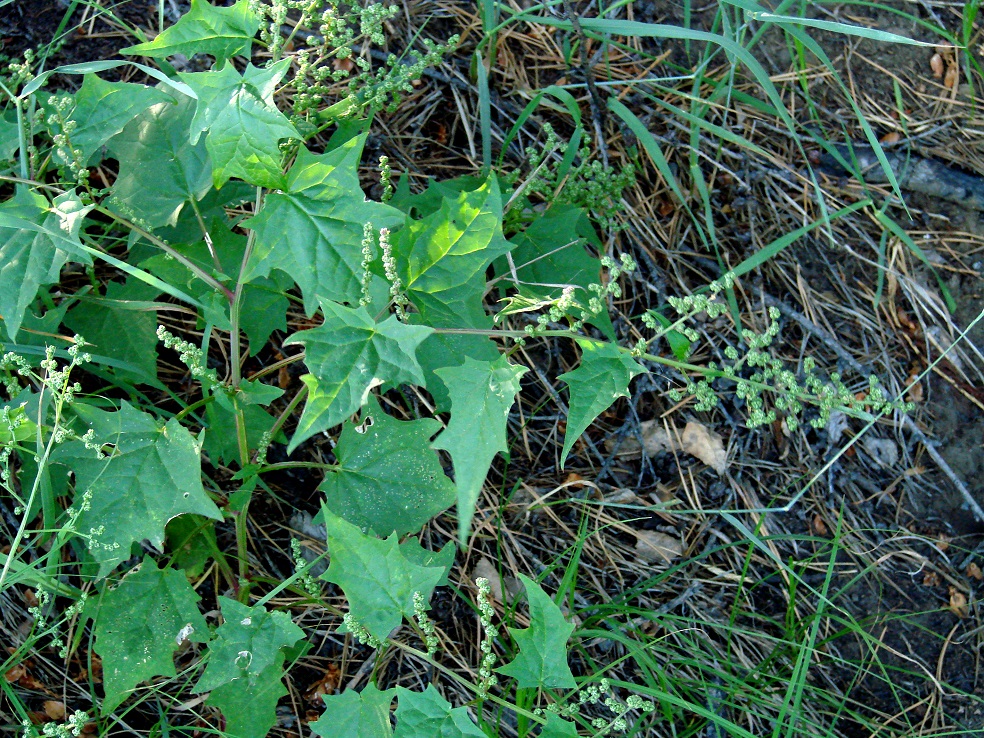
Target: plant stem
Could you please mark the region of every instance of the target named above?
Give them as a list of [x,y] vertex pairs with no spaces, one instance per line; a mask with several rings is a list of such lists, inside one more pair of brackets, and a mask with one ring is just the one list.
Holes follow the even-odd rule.
[[214,289],[224,295],[231,301],[234,293],[210,275],[189,259],[162,240],[148,231],[100,205],[97,205],[92,209],[114,220],[150,241],[187,268],[200,279]]

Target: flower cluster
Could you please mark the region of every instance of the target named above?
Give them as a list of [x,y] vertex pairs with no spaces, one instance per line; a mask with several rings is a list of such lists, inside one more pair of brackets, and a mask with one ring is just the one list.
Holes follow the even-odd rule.
[[547,306],[547,312],[538,316],[535,325],[527,325],[524,330],[531,338],[540,335],[549,327],[550,323],[558,323],[567,318],[571,331],[576,333],[582,329],[585,323],[590,321],[606,310],[608,297],[618,298],[622,295],[619,280],[622,275],[632,273],[638,266],[629,254],[622,254],[618,262],[607,256],[600,258],[601,266],[608,271],[608,279],[603,283],[595,283],[587,285],[588,299],[586,305],[577,300],[575,286],[569,285],[564,287],[560,296],[554,300],[543,303],[536,303],[534,307]]
[[[687,381],[686,392],[696,398],[695,411],[708,411],[718,404],[718,396],[710,384],[720,377],[734,383],[736,396],[746,404],[746,426],[752,428],[775,422],[781,414],[790,430],[796,429],[807,405],[819,411],[809,422],[815,428],[825,428],[833,411],[840,410],[852,415],[877,414],[911,410],[911,404],[890,399],[874,376],[869,377],[867,391],[857,394],[845,384],[839,374],[835,373],[825,380],[817,373],[815,361],[809,357],[805,358],[799,374],[786,367],[782,359],[773,356],[768,350],[779,333],[780,310],[772,306],[769,310],[769,323],[762,334],[744,328],[740,334],[743,350],[733,346],[725,347],[724,354],[727,362],[720,366],[714,362],[708,362],[703,379]],[[712,300],[723,285],[714,283],[711,297],[697,296],[670,300],[671,304],[683,317],[671,326],[677,328],[681,321],[699,312],[705,312],[711,318],[725,313],[725,306]],[[696,332],[686,327],[678,327],[692,342],[698,338]],[[682,400],[684,393],[673,389],[669,396],[675,401]],[[773,408],[766,408],[766,394],[772,398]]]
[[438,639],[436,635],[436,627],[434,623],[426,614],[427,604],[421,592],[415,591],[413,594],[413,603],[414,617],[424,636],[424,640],[427,650],[427,656],[432,659],[437,652],[438,644]]
[[[590,147],[585,143],[578,152],[578,163],[566,171],[562,169],[570,144],[562,141],[551,125],[544,123],[545,140],[541,145],[528,147],[525,151],[528,168],[532,173],[523,186],[527,197],[536,196],[554,204],[565,203],[581,207],[591,212],[602,229],[620,229],[624,227],[617,219],[623,191],[635,184],[635,170],[631,164],[624,164],[617,172],[612,166],[604,166],[600,161],[592,160]],[[521,173],[517,171],[505,176],[507,182],[514,183],[519,179]]]
[[45,120],[55,148],[55,155],[68,169],[72,178],[84,191],[88,190],[89,172],[84,159],[84,152],[72,146],[71,137],[77,127],[78,123],[69,116],[74,108],[74,104],[71,97],[64,95],[50,95],[47,101],[47,106],[51,112]]
[[381,648],[382,642],[369,633],[367,629],[352,616],[350,612],[343,616],[343,625],[346,631],[351,633],[360,644],[368,646],[372,648]]
[[[315,578],[309,573],[304,573],[299,575],[299,582],[303,590],[313,599],[317,599],[321,593],[321,589]],[[307,563],[303,555],[302,545],[297,538],[291,538],[290,543],[295,572],[300,572],[306,567]]]
[[366,306],[370,304],[372,300],[370,290],[372,275],[370,270],[372,262],[375,260],[375,232],[372,223],[366,223],[363,228],[361,273],[360,282],[360,295],[359,306]]
[[610,695],[611,687],[609,680],[602,677],[598,685],[590,684],[579,690],[568,705],[562,706],[556,703],[550,703],[544,708],[536,708],[533,713],[540,715],[551,713],[567,718],[579,715],[585,705],[602,703],[615,715],[610,718],[595,717],[592,721],[592,727],[596,729],[595,737],[601,737],[616,731],[621,732],[627,730],[628,726],[625,716],[632,711],[638,711],[647,714],[655,709],[655,704],[636,695],[630,695],[623,704]]
[[391,283],[390,294],[397,317],[401,322],[406,322],[407,318],[406,308],[409,304],[409,299],[403,290],[402,281],[397,271],[396,261],[393,255],[392,248],[389,238],[389,230],[384,228],[379,231],[379,241],[382,252],[382,261],[386,279]]
[[218,384],[216,371],[205,366],[205,359],[203,351],[189,342],[178,338],[165,329],[164,326],[159,325],[157,329],[157,338],[164,343],[165,347],[176,351],[179,355],[179,360],[188,367],[191,376],[199,380],[206,386]]
[[[334,119],[363,116],[397,106],[401,93],[413,91],[412,82],[420,78],[428,67],[438,66],[459,40],[455,35],[441,45],[425,38],[422,53],[416,54],[405,64],[394,54],[387,55],[375,49],[386,45],[385,24],[398,14],[400,6],[377,3],[343,5],[335,0],[251,0],[251,7],[263,20],[260,32],[261,39],[268,47],[274,60],[279,59],[288,45],[282,33],[289,16],[295,30],[292,35],[299,33],[304,46],[292,54],[296,67],[289,84],[292,89],[295,123],[302,126],[309,114],[318,111],[333,94],[335,85],[347,81],[347,93],[331,110]],[[382,65],[374,68],[373,58],[384,59]]]
[[477,686],[477,695],[479,699],[487,699],[490,690],[498,681],[492,670],[496,660],[496,656],[493,650],[494,641],[498,636],[498,630],[492,624],[494,609],[491,603],[491,587],[488,579],[480,577],[475,580],[478,591],[477,602],[481,627],[484,634],[480,648],[483,655],[479,668],[479,682]]

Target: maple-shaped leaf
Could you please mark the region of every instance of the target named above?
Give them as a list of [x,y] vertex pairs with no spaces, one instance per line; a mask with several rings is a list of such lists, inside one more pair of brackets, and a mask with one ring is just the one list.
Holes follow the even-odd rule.
[[[419,221],[411,221],[394,236],[393,249],[398,272],[409,297],[422,313],[451,320],[456,316],[482,311],[482,299],[485,289],[485,272],[494,259],[514,248],[502,235],[502,202],[497,180],[491,176],[483,186],[475,190],[444,198],[438,210]],[[440,327],[452,327],[441,323]]]
[[280,699],[288,693],[282,681],[284,657],[281,653],[265,670],[223,684],[213,689],[206,700],[206,704],[221,711],[226,721],[221,735],[231,738],[265,738],[277,721],[276,707]]
[[488,738],[469,717],[467,709],[463,707],[454,708],[435,688],[433,684],[429,684],[423,692],[415,692],[402,687],[397,687],[398,701],[396,712],[397,725],[394,738]]
[[567,661],[567,642],[575,627],[565,620],[559,607],[543,591],[538,584],[524,575],[519,574],[527,595],[530,611],[530,627],[525,629],[507,628],[510,634],[519,646],[520,652],[513,661],[495,670],[499,673],[515,678],[519,688],[537,688],[541,687],[571,689],[577,686]]
[[270,66],[258,69],[249,63],[242,76],[230,62],[218,69],[205,72],[183,73],[178,76],[199,96],[196,111],[190,126],[190,142],[193,146],[206,131],[205,145],[212,163],[213,184],[218,189],[232,177],[238,177],[250,184],[277,189],[283,187],[282,157],[278,141],[288,138],[300,138],[300,134],[277,107],[272,96],[291,63],[289,58]]
[[209,54],[221,61],[238,54],[250,58],[252,41],[259,28],[259,18],[250,7],[250,0],[240,0],[230,7],[216,7],[202,0],[192,0],[190,8],[177,22],[160,33],[151,41],[120,49],[121,54],[160,58],[181,54],[190,57],[196,54]]
[[[172,96],[155,87],[131,83],[105,81],[91,73],[84,76],[81,88],[74,95],[69,96],[70,106],[63,114],[65,118],[74,121],[76,125],[70,136],[72,149],[81,151],[81,163],[87,163],[94,154],[112,138],[123,130],[127,124],[153,104],[174,103]],[[68,164],[57,150],[54,154],[62,164]]]
[[304,631],[292,622],[287,614],[280,612],[269,612],[261,605],[250,607],[220,595],[218,599],[224,621],[215,632],[215,639],[210,643],[206,668],[194,689],[198,693],[210,691],[224,684],[237,680],[254,678],[274,665],[279,665],[283,659],[282,649],[291,646],[304,637]]
[[83,205],[74,192],[68,192],[56,198],[51,204],[42,196],[19,187],[12,198],[0,204],[0,314],[9,337],[15,338],[30,306],[42,285],[52,284],[59,280],[61,268],[70,260],[87,264],[93,263],[90,255],[84,251],[78,236],[82,221],[92,206]]
[[160,427],[152,415],[137,410],[124,401],[119,412],[106,412],[79,403],[74,410],[94,432],[95,443],[113,446],[105,458],[97,458],[96,453],[80,441],[67,442],[57,450],[54,460],[68,465],[76,474],[76,504],[81,510],[77,523],[79,532],[90,535],[89,552],[98,563],[98,577],[105,577],[121,562],[129,558],[131,544],[145,540],[158,550],[162,548],[166,523],[177,515],[192,513],[219,520],[223,517],[202,486],[199,453],[192,435],[175,418]]
[[619,398],[629,396],[628,387],[632,378],[647,371],[629,355],[610,343],[580,338],[577,342],[582,349],[581,364],[573,371],[562,374],[557,378],[569,385],[570,395],[569,413],[561,459],[561,469],[574,443],[593,421]]
[[119,163],[119,174],[113,185],[109,206],[117,199],[123,204],[123,211],[155,228],[175,224],[182,209],[190,202],[201,200],[212,187],[212,171],[204,141],[190,142],[188,130],[195,113],[196,101],[182,95],[176,103],[161,103],[153,105],[127,124],[123,131],[108,142],[107,146]]
[[306,348],[305,364],[311,373],[303,376],[302,380],[308,388],[308,395],[303,413],[288,449],[291,453],[298,444],[316,433],[339,424],[359,409],[365,402],[371,388],[384,383],[411,383],[422,385],[424,381],[420,367],[415,358],[416,347],[434,330],[428,327],[405,325],[392,316],[377,324],[364,307],[352,309],[331,301],[322,301],[324,321],[320,327],[293,334],[283,345],[301,344]]
[[[451,397],[445,384],[436,372],[440,369],[459,365],[466,357],[479,361],[494,362],[500,354],[492,340],[488,336],[477,335],[441,333],[436,332],[426,338],[417,351],[417,358],[423,370],[426,387],[434,399],[435,407],[438,412],[448,412],[451,407]],[[492,320],[486,317],[480,325],[460,325],[452,327],[475,328],[492,331]],[[418,321],[432,325],[429,321]]]
[[393,734],[390,721],[390,708],[396,689],[379,690],[373,683],[369,683],[360,693],[350,688],[338,695],[323,695],[326,710],[317,721],[310,723],[309,727],[314,734],[323,738],[387,738]]
[[507,357],[503,356],[493,362],[476,361],[468,357],[461,366],[439,369],[435,372],[448,388],[451,400],[451,416],[449,424],[433,444],[433,448],[447,451],[451,456],[454,467],[457,492],[457,506],[459,522],[459,540],[463,545],[467,539],[476,503],[492,461],[497,453],[507,451],[506,426],[509,411],[520,389],[520,379],[528,368],[507,363]]
[[94,619],[95,651],[102,659],[103,682],[106,696],[102,706],[105,715],[125,700],[128,692],[139,683],[156,676],[176,676],[173,654],[185,640],[200,643],[207,642],[209,635],[207,624],[197,605],[199,598],[183,573],[172,569],[158,569],[156,563],[147,555],[138,570],[130,572],[117,587],[105,590],[101,597],[89,599],[85,611],[86,616]]
[[439,458],[430,448],[430,440],[440,428],[440,423],[433,419],[399,421],[383,412],[375,399],[370,399],[359,423],[346,422],[334,451],[338,466],[329,471],[318,489],[325,493],[325,507],[361,528],[383,535],[393,532],[400,534],[416,532],[431,518],[447,509],[455,500],[455,486],[444,473]]
[[375,638],[383,642],[402,621],[403,617],[413,618],[413,593],[420,592],[426,602],[446,571],[442,567],[426,567],[415,564],[400,550],[396,533],[383,540],[365,534],[357,527],[322,507],[323,516],[326,527],[330,567],[321,578],[340,586],[348,599],[350,615]]
[[268,195],[259,214],[244,224],[255,231],[255,244],[245,277],[248,282],[258,276],[267,276],[273,268],[283,270],[294,279],[301,291],[307,313],[312,314],[318,305],[318,296],[339,302],[356,302],[360,299],[364,257],[362,244],[364,224],[371,223],[375,229],[394,228],[403,222],[403,215],[388,205],[367,201],[359,183],[358,168],[366,135],[353,138],[325,154],[318,157],[302,147],[287,176],[286,192]]

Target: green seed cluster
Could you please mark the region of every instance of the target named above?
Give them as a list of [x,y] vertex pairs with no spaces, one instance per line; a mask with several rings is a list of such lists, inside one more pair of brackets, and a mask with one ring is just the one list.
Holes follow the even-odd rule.
[[598,685],[590,684],[577,691],[568,705],[562,706],[557,703],[550,703],[544,708],[535,708],[534,713],[542,716],[549,712],[565,718],[571,718],[580,714],[585,705],[602,703],[615,715],[609,719],[598,717],[592,720],[592,726],[597,732],[593,735],[597,738],[616,732],[624,732],[628,727],[626,717],[632,710],[648,714],[655,709],[655,704],[636,695],[630,695],[623,704],[610,695],[611,687],[608,679],[602,678]]
[[353,637],[362,645],[366,645],[372,648],[381,648],[382,642],[370,634],[367,629],[352,616],[350,612],[343,616],[343,625],[346,631],[352,633]]
[[[310,573],[304,573],[299,576],[299,582],[303,590],[313,599],[320,597],[321,589],[318,583]],[[292,558],[294,564],[295,572],[300,572],[306,567],[307,563],[303,556],[301,542],[295,538],[291,538],[290,542]]]
[[[733,346],[725,347],[724,354],[727,362],[720,366],[714,362],[707,363],[707,375],[698,381],[689,380],[685,391],[697,401],[694,407],[697,412],[710,410],[718,404],[718,397],[710,383],[721,376],[735,383],[735,395],[746,402],[747,409],[746,426],[752,428],[775,422],[781,414],[790,430],[796,430],[806,406],[812,406],[820,412],[808,422],[815,428],[825,428],[833,411],[838,410],[854,415],[872,414],[878,415],[912,410],[911,404],[890,399],[875,376],[869,377],[868,391],[858,394],[853,393],[836,372],[825,380],[817,373],[815,361],[809,357],[805,358],[799,375],[787,367],[781,359],[773,356],[768,350],[779,333],[780,311],[773,306],[769,311],[769,324],[761,335],[745,328],[741,332],[743,351]],[[671,305],[686,318],[698,312],[706,312],[711,318],[725,313],[725,305],[713,302],[713,297],[695,296],[670,300]],[[691,328],[681,327],[681,331],[693,342],[699,337]],[[669,396],[675,401],[683,400],[684,393],[673,389]],[[765,394],[771,395],[773,407],[766,409]]]
[[426,612],[427,608],[427,603],[422,593],[416,590],[413,594],[413,603],[414,617],[423,634],[428,657],[433,658],[436,654],[438,646],[438,639],[436,635],[436,628],[435,624],[428,616]]
[[546,307],[547,311],[537,317],[535,325],[527,325],[524,330],[529,337],[535,337],[543,334],[551,323],[558,323],[566,320],[571,331],[576,333],[582,330],[585,322],[589,322],[607,309],[607,299],[611,297],[617,299],[622,295],[619,279],[622,275],[634,272],[638,266],[629,254],[621,254],[618,262],[607,256],[600,258],[601,266],[608,271],[608,280],[604,283],[592,283],[587,286],[588,299],[586,306],[577,300],[575,286],[569,285],[564,287],[560,296],[553,300],[533,304],[523,309],[524,312],[532,307]]
[[45,738],[78,738],[82,733],[89,719],[87,712],[76,710],[65,723],[56,723],[52,722],[43,724],[40,731],[26,718],[21,724],[23,729],[22,738],[37,738],[41,736]]
[[[559,136],[549,123],[543,125],[545,140],[541,145],[528,147],[525,151],[529,171],[533,172],[525,186],[527,196],[537,196],[547,202],[572,204],[590,211],[602,228],[619,230],[624,227],[617,219],[623,191],[635,183],[635,168],[630,164],[625,164],[618,170],[591,159],[590,145],[584,144],[578,152],[578,163],[565,173],[558,170],[571,144],[560,140]],[[505,176],[506,181],[513,185],[521,176],[518,171]]]
[[50,95],[47,101],[47,106],[51,111],[45,120],[55,148],[56,157],[67,167],[73,181],[84,190],[88,190],[89,171],[83,158],[84,151],[72,147],[71,136],[77,128],[77,122],[71,118],[70,112],[74,110],[74,104],[71,97],[64,95]]
[[498,637],[498,629],[491,623],[494,616],[494,609],[491,603],[491,587],[488,579],[480,577],[476,579],[477,591],[477,602],[481,627],[484,635],[481,644],[482,660],[479,666],[479,681],[476,692],[478,699],[487,699],[490,690],[496,685],[498,680],[492,670],[496,660],[496,656],[493,649],[495,639]]
[[402,64],[395,54],[389,54],[382,65],[374,67],[372,49],[385,46],[384,24],[399,13],[399,6],[376,3],[343,5],[335,0],[253,0],[251,6],[262,19],[260,35],[275,61],[282,56],[285,42],[281,30],[290,15],[295,28],[316,28],[318,33],[303,38],[304,47],[293,54],[296,69],[289,83],[294,93],[293,108],[295,123],[303,124],[310,114],[322,108],[334,85],[347,80],[348,93],[336,110],[336,118],[365,116],[384,109],[395,110],[402,94],[413,90],[412,82],[420,78],[426,69],[439,65],[460,39],[454,35],[441,45],[425,38],[423,53],[416,56],[410,64]]
[[157,329],[157,338],[164,343],[165,347],[176,351],[179,355],[179,360],[187,366],[192,376],[200,381],[206,386],[212,386],[219,383],[215,370],[206,368],[204,355],[202,350],[189,342],[178,338],[159,325]]

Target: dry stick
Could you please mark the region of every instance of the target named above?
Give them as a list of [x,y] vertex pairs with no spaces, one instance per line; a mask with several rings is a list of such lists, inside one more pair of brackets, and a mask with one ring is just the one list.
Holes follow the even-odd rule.
[[[902,415],[902,421],[904,426],[923,446],[940,469],[951,482],[963,498],[965,503],[978,521],[984,523],[984,510],[974,498],[967,487],[936,449],[925,434],[908,415]],[[814,324],[805,316],[763,291],[762,296],[765,303],[781,310],[783,314],[797,322],[801,327],[819,339],[850,367],[862,375],[866,373],[861,364],[839,344],[839,342],[824,329]]]
[[597,141],[603,165],[608,168],[609,162],[607,148],[604,136],[603,115],[603,108],[600,103],[600,98],[595,83],[591,67],[588,61],[587,54],[586,38],[581,27],[578,16],[574,12],[570,0],[564,0],[563,5],[567,16],[578,39],[580,47],[579,53],[581,70],[584,77],[589,95],[589,103]]

